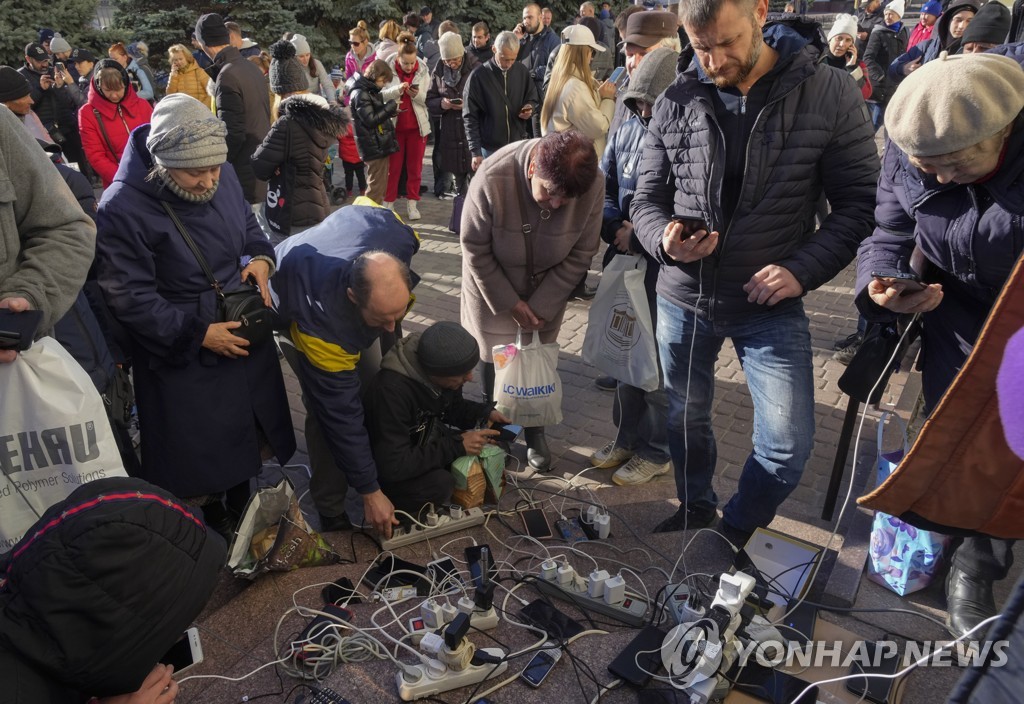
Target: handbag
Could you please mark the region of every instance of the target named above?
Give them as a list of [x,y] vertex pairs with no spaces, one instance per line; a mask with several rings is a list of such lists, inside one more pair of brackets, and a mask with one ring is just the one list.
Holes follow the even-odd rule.
[[285,236],[290,235],[291,227],[293,194],[289,192],[289,186],[294,187],[296,167],[291,160],[291,131],[290,122],[284,124],[286,130],[285,161],[274,175],[269,178],[264,211],[264,215],[270,227],[275,233]]
[[452,213],[448,225],[448,229],[457,235],[461,235],[461,219],[465,201],[465,195],[460,194],[455,197],[453,201]]
[[242,322],[241,327],[232,330],[232,334],[245,339],[255,345],[269,339],[273,331],[273,311],[265,306],[258,287],[250,283],[245,284],[243,288],[229,292],[224,292],[222,285],[217,281],[201,252],[167,201],[161,201],[162,205],[202,269],[217,295],[219,303],[220,322]]

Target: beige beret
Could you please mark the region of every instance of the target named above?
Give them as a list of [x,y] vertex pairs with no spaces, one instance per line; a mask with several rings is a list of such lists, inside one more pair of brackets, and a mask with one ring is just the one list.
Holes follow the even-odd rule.
[[888,136],[900,149],[912,156],[925,157],[952,153],[976,144],[995,135],[1014,120],[1024,107],[1024,67],[1009,57],[987,53],[949,56],[944,52],[912,73],[899,85],[885,112],[885,125]]

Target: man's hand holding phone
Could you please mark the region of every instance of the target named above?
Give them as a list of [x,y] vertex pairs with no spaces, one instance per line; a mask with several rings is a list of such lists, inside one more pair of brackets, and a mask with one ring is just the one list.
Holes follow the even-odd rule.
[[944,295],[941,284],[924,284],[913,279],[898,279],[875,276],[868,284],[867,292],[871,300],[881,307],[896,313],[907,313],[911,314],[928,312],[938,307]]
[[691,263],[710,255],[717,247],[719,236],[717,231],[708,231],[706,224],[693,220],[681,218],[675,218],[664,228],[662,246],[667,256],[672,260],[683,263]]
[[532,117],[534,109],[532,104],[527,104],[522,107],[518,115],[519,119],[526,120],[530,119]]

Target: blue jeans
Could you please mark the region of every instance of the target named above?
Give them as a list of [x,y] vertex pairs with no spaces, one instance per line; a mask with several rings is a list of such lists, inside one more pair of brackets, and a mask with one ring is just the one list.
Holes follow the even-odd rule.
[[619,382],[616,389],[616,408],[618,431],[615,441],[615,446],[631,450],[641,458],[657,464],[663,464],[670,461],[668,441],[668,401],[666,392],[663,387],[651,392]]
[[738,490],[723,510],[724,520],[735,528],[748,531],[770,524],[778,507],[798,484],[813,446],[814,424],[814,390],[812,357],[807,318],[801,302],[776,311],[766,306],[764,312],[738,321],[710,321],[659,297],[657,335],[665,385],[669,398],[669,445],[674,466],[678,496],[683,505],[714,509],[719,501],[711,484],[718,457],[711,416],[714,394],[714,366],[725,338],[731,339],[743,368],[754,405],[753,450],[743,467]]
[[884,115],[886,106],[873,101],[868,101],[867,105],[869,109],[872,124],[876,133],[882,126],[884,122]]

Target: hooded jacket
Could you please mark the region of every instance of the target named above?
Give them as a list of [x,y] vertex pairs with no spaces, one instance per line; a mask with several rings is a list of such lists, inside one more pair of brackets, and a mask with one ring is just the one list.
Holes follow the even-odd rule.
[[[772,263],[788,269],[807,292],[830,280],[852,260],[859,242],[870,233],[879,162],[866,107],[859,90],[844,72],[817,63],[824,46],[816,24],[794,20],[765,27],[765,41],[779,53],[778,73],[764,107],[757,113],[749,137],[737,205],[729,221],[721,206],[728,145],[717,122],[712,92],[717,90],[690,50],[680,55],[681,74],[656,103],[645,146],[631,215],[643,247],[662,264],[657,291],[671,302],[708,318],[753,315],[765,309],[749,301],[742,288],[757,271]],[[697,263],[681,264],[667,257],[661,246],[662,233],[673,215],[703,220],[721,233],[717,250]],[[820,229],[815,229],[815,212],[823,191],[833,208]],[[799,299],[786,299],[775,307],[798,304]]]
[[376,83],[357,73],[348,82],[350,105],[357,147],[363,161],[371,161],[384,158],[400,150],[396,139],[393,118],[398,113],[398,103],[393,100],[385,101]]
[[252,159],[254,172],[257,178],[268,181],[279,168],[286,177],[283,184],[283,193],[275,196],[279,198],[283,195],[291,200],[291,227],[304,227],[320,223],[329,213],[330,204],[323,177],[329,147],[337,142],[339,136],[344,134],[349,123],[348,110],[336,105],[330,107],[320,95],[300,94],[288,98],[281,103],[280,116],[261,145],[254,153]]
[[980,7],[980,0],[958,0],[950,4],[940,17],[930,38],[917,44],[891,62],[888,71],[888,78],[898,84],[905,78],[904,67],[910,63],[922,58],[922,64],[937,58],[942,51],[948,51],[950,55],[962,53],[961,38],[952,38],[949,33],[951,21],[956,14],[966,8],[973,9],[976,14]]
[[[150,122],[153,110],[149,102],[139,97],[133,88],[127,72],[118,62],[112,59],[102,59],[95,67],[86,105],[79,108],[78,121],[83,147],[89,163],[101,178],[105,189],[110,186],[117,171],[120,160],[127,145],[131,131],[139,126]],[[100,90],[99,79],[101,71],[106,68],[117,68],[121,74],[126,91],[120,103],[114,103],[107,99]]]
[[439,126],[439,133],[436,137],[435,149],[439,168],[445,172],[456,174],[465,174],[471,171],[471,155],[461,108],[457,106],[445,111],[441,106],[443,98],[462,100],[470,74],[479,65],[470,53],[465,53],[459,70],[453,75],[444,62],[439,62],[430,76],[430,85],[426,98],[426,105],[432,119],[437,119]]
[[461,389],[456,391],[440,388],[432,383],[418,362],[417,355],[420,333],[414,333],[399,340],[383,359],[380,370],[368,388],[364,401],[367,428],[381,483],[385,485],[406,481],[435,470],[447,468],[454,460],[466,454],[460,432],[473,428],[490,410],[489,405],[464,400]]
[[529,121],[519,119],[518,113],[527,103],[533,106],[535,115],[539,110],[539,90],[531,79],[529,72],[521,63],[515,61],[507,72],[500,70],[493,57],[471,73],[464,92],[463,116],[470,150],[473,156],[482,156],[482,150],[493,152],[511,143],[527,138],[529,130]]

